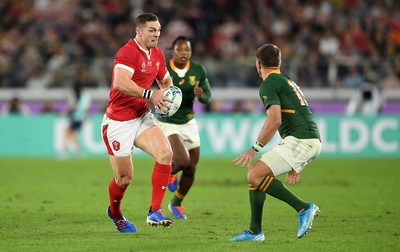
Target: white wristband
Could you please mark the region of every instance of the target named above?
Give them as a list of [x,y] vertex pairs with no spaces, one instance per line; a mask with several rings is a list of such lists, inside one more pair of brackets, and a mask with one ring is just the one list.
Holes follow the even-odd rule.
[[251,148],[256,152],[258,152],[262,150],[264,146],[257,141],[255,141],[255,142]]

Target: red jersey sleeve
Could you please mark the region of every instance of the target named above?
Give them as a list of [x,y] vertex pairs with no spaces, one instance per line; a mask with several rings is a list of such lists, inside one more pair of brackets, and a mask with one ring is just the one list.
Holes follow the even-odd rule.
[[122,47],[117,53],[114,62],[114,66],[118,64],[121,64],[129,67],[130,69],[131,67],[133,72],[135,68],[135,64],[137,61],[137,54],[132,53],[132,50],[128,47]]

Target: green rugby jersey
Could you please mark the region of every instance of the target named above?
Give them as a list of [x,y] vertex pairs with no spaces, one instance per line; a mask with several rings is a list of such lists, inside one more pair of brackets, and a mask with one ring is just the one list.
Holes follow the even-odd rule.
[[271,105],[280,105],[281,107],[282,123],[278,130],[282,138],[289,136],[293,136],[300,139],[320,138],[319,130],[315,119],[301,90],[290,78],[283,74],[271,73],[263,82],[260,87],[259,92],[260,97],[266,109]]
[[193,107],[195,97],[194,90],[195,85],[197,81],[199,81],[199,85],[203,90],[203,96],[198,100],[202,103],[207,104],[211,101],[211,91],[209,82],[204,67],[194,61],[190,60],[186,68],[187,71],[184,76],[180,77],[177,72],[178,72],[171,58],[167,63],[167,68],[172,78],[173,84],[181,89],[183,94],[182,99],[182,103],[180,107],[176,113],[171,117],[166,118],[158,117],[158,120],[162,122],[177,124],[182,124],[186,123],[191,120],[194,116],[194,112]]

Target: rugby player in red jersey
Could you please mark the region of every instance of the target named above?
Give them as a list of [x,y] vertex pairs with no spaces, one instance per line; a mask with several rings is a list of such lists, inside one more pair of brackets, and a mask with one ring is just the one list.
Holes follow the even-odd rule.
[[[102,124],[102,136],[109,155],[114,176],[109,185],[110,205],[107,209],[107,214],[120,232],[136,232],[136,227],[123,216],[121,209],[121,203],[127,188],[133,179],[134,169],[132,158],[132,151],[136,147],[154,157],[156,161],[152,175],[152,190],[151,205],[146,221],[148,225],[168,227],[172,225],[173,220],[164,216],[164,212],[161,206],[163,201],[168,184],[171,171],[172,150],[167,138],[157,124],[147,104],[149,100],[159,111],[165,111],[167,107],[167,102],[173,102],[163,96],[163,92],[173,84],[166,67],[164,53],[156,46],[160,35],[161,27],[157,16],[151,13],[145,13],[138,16],[135,21],[136,25],[136,36],[119,49],[115,57],[111,85],[109,100]],[[155,80],[161,89],[153,91],[150,89]]]

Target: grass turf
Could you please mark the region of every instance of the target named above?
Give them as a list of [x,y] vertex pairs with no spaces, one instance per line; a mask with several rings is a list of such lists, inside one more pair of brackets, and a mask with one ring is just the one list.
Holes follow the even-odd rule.
[[[233,243],[227,241],[249,226],[250,213],[245,169],[233,165],[231,159],[201,159],[195,183],[184,202],[189,220],[176,220],[172,228],[150,227],[145,224],[146,215],[150,204],[152,159],[135,159],[135,177],[124,198],[122,208],[125,216],[134,223],[138,230],[137,234],[120,234],[105,214],[108,203],[108,186],[113,174],[107,159],[57,160],[52,159],[2,158],[0,162],[0,251],[227,251],[252,251],[256,250],[281,251],[398,251],[400,244],[399,240],[400,206],[397,189],[400,175],[399,159],[344,160],[319,159],[305,169],[299,183],[287,186],[304,200],[315,202],[321,209],[321,215],[315,219],[313,228],[308,235],[297,240],[298,216],[288,205],[267,195],[264,211],[263,226],[267,241],[260,243]],[[163,205],[168,215],[167,205],[173,194],[168,191]]]

